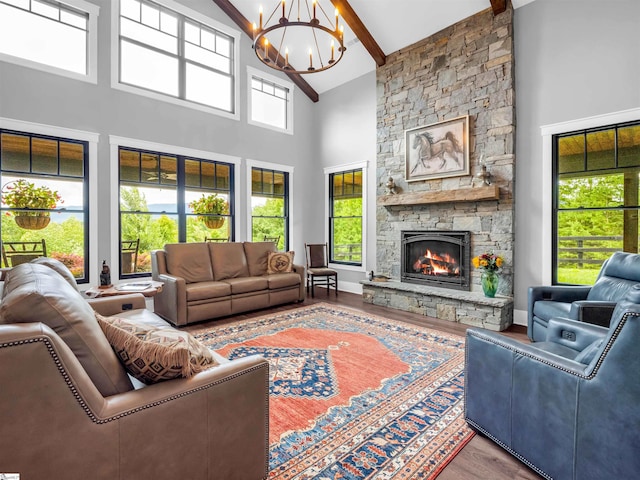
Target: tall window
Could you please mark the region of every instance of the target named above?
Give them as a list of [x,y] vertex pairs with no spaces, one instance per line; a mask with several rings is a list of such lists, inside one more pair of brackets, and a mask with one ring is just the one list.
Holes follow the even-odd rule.
[[628,123],[561,134],[553,136],[554,177],[556,187],[554,191],[554,223],[553,282],[557,284],[593,284],[603,261],[616,251],[638,252],[639,228],[638,221],[640,182],[640,122]]
[[121,277],[148,275],[151,271],[150,250],[164,247],[165,243],[186,242],[200,242],[210,239],[232,240],[233,224],[233,165],[225,163],[157,152],[119,147],[120,178],[120,233]]
[[247,67],[250,88],[248,101],[249,115],[249,123],[293,134],[293,122],[292,115],[293,109],[292,100],[293,84],[281,80],[251,67]]
[[251,235],[252,241],[258,241],[273,240],[279,250],[288,250],[289,240],[288,236],[289,226],[289,172],[252,167],[251,172]]
[[329,254],[331,263],[362,266],[363,239],[363,168],[329,173]]
[[3,250],[2,267],[9,267],[26,262],[37,256],[48,256],[59,260],[69,268],[78,282],[87,282],[88,235],[88,142],[0,129],[0,181],[2,185],[2,208],[1,225]]
[[91,68],[97,49],[97,18],[98,10],[96,6],[82,0],[72,0],[64,3],[48,0],[0,0],[0,59],[36,68],[95,81],[95,68]]
[[145,0],[120,0],[119,31],[119,83],[193,103],[231,113],[235,111],[234,98],[234,37],[178,11],[179,5],[172,3],[177,9],[171,9],[158,3]]

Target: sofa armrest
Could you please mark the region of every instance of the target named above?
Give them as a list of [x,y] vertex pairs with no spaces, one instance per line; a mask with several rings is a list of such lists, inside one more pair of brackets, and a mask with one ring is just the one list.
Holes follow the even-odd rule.
[[176,326],[182,326],[187,324],[187,317],[186,312],[187,308],[186,291],[186,282],[184,278],[175,276],[168,274],[159,274],[153,278],[157,278],[158,281],[164,282],[163,288],[154,298],[154,312],[162,317]]
[[609,326],[613,312],[618,302],[582,300],[573,302],[571,308],[571,317],[586,323],[598,325],[605,327]]
[[102,315],[107,316],[114,315],[123,311],[142,309],[146,309],[146,304],[145,297],[139,293],[134,293],[130,294],[107,297],[103,297],[88,299],[88,302],[95,311]]
[[300,301],[304,301],[305,297],[306,297],[305,278],[305,267],[301,265],[298,265],[294,264],[293,267],[293,271],[299,275],[300,277],[299,302]]
[[566,318],[559,317],[550,320],[547,327],[547,341],[566,346],[574,350],[579,351],[583,350],[596,340],[600,340],[606,337],[608,333],[608,329],[604,327],[594,325]]

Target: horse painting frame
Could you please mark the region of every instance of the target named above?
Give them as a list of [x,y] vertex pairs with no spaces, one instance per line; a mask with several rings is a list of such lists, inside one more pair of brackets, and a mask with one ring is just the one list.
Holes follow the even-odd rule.
[[405,131],[405,178],[407,182],[421,181],[467,175],[470,173],[469,156],[469,115],[459,117],[432,124],[411,129]]

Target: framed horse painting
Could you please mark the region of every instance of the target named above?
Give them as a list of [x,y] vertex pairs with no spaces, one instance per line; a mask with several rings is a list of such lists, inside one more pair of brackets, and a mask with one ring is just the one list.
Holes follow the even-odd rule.
[[466,175],[470,173],[469,158],[469,139],[468,132],[469,116],[464,116],[425,126],[410,129],[405,131],[405,179],[410,182]]

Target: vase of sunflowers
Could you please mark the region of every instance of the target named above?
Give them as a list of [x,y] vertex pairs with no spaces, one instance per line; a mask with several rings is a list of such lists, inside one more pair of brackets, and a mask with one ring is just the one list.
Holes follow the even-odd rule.
[[483,290],[485,296],[491,298],[495,297],[499,284],[500,277],[498,273],[504,263],[504,261],[502,257],[491,252],[487,252],[473,258],[472,261],[474,267],[482,270],[481,283]]

